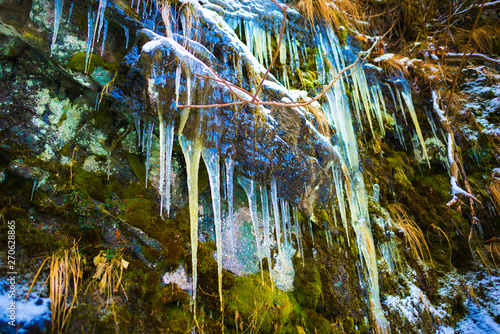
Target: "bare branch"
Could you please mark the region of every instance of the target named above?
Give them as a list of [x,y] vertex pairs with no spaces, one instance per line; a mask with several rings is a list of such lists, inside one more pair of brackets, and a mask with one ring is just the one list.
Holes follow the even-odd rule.
[[[382,36],[378,38],[372,46],[365,52],[365,56],[363,58],[359,58],[350,65],[342,69],[323,89],[319,94],[307,101],[301,102],[287,102],[265,101],[256,101],[252,99],[256,97],[256,93],[251,100],[242,99],[239,95],[233,92],[242,101],[221,104],[201,105],[179,105],[178,108],[199,108],[222,107],[228,106],[250,104],[257,105],[272,106],[295,107],[299,107],[308,105],[318,100],[325,95],[328,90],[341,78],[344,73],[357,66],[361,61],[361,63],[356,70],[360,68],[362,63],[368,58],[373,50],[392,29],[394,27],[394,23],[389,30]],[[204,76],[209,79],[223,83],[227,86],[237,87],[234,85],[221,78],[217,79]],[[243,89],[238,87],[239,90],[247,92]]]

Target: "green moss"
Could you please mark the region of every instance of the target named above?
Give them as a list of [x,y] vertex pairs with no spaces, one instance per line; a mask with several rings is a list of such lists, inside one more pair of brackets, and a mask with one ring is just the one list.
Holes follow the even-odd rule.
[[[73,55],[66,66],[71,69],[78,72],[86,73],[85,69],[86,65],[86,52],[78,52]],[[98,55],[93,54],[90,56],[89,54],[89,61],[88,70],[87,74],[91,75],[96,68],[96,67],[100,66],[107,70],[116,70],[117,66],[112,64],[105,61]]]
[[82,168],[77,166],[73,166],[73,176],[72,183],[75,189],[85,194],[86,194],[100,202],[104,202],[107,194],[107,182],[106,175],[93,173],[87,171]]
[[132,198],[126,200],[124,204],[126,208],[125,212],[122,216],[123,219],[132,225],[137,227],[143,230],[147,228],[150,223],[152,223],[154,203],[150,200],[146,198]]
[[175,217],[171,219],[164,220],[159,217],[152,216],[151,220],[144,230],[149,235],[160,242],[165,248],[162,260],[162,263],[158,263],[162,267],[177,267],[181,261],[185,261],[187,259],[189,252],[189,233],[190,229],[189,218],[189,211],[187,206],[179,211]]
[[341,329],[333,326],[329,321],[320,315],[316,311],[308,309],[303,312],[305,329],[306,328],[308,333],[342,333]]
[[315,309],[318,303],[322,291],[321,282],[319,271],[317,266],[305,266],[299,265],[295,267],[294,291],[293,294],[301,306],[312,309]]
[[[28,216],[28,212],[19,207],[9,206],[2,209],[1,214],[6,221],[15,221],[15,233],[17,244],[19,245],[18,252],[18,256],[28,256],[31,260],[39,256],[43,257],[70,243],[66,238],[60,235],[56,235],[49,233],[45,233],[43,224],[36,226],[30,223]],[[8,227],[6,223],[0,225],[0,241],[3,245],[7,245]],[[25,262],[18,259],[20,267],[16,267],[19,271],[23,271],[22,265],[31,263],[29,261]],[[26,271],[31,271],[33,268],[26,266]]]
[[253,333],[292,333],[297,331],[296,326],[300,325],[299,319],[300,313],[300,307],[294,297],[276,288],[272,288],[269,283],[269,277],[266,276],[263,283],[260,274],[242,277],[236,277],[234,285],[225,295],[225,305],[226,321],[229,327],[237,326],[245,329]]

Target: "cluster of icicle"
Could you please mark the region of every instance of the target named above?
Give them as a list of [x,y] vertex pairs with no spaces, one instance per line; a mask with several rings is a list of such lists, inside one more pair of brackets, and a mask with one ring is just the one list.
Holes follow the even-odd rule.
[[[362,66],[350,72],[350,78],[340,78],[325,96],[322,108],[328,121],[336,128],[339,141],[335,148],[342,166],[332,166],[332,179],[335,187],[338,209],[347,234],[349,222],[355,233],[357,246],[368,277],[371,304],[375,320],[382,333],[388,329],[380,303],[375,248],[371,233],[366,190],[359,162],[359,155],[352,115],[356,117],[357,122],[368,122],[373,133],[375,120],[378,124],[381,135],[385,133],[384,121],[387,113],[380,83],[374,78],[367,79],[366,69]],[[222,254],[221,169],[221,158],[217,149],[204,147],[201,134],[188,140],[182,133],[190,112],[188,108],[181,110],[181,122],[176,130],[173,122],[165,119],[161,107],[158,103],[158,119],[160,150],[160,171],[159,192],[161,196],[161,215],[170,216],[171,160],[175,131],[186,161],[188,184],[191,231],[193,290],[192,300],[196,301],[198,225],[198,172],[200,157],[204,160],[209,176],[216,234],[219,287],[222,309]],[[277,245],[278,258],[282,253],[283,245],[292,243],[292,225],[289,204],[284,200],[278,198],[277,183],[273,177],[269,185],[263,184],[257,185],[255,181],[238,176],[237,179],[247,194],[259,260],[262,270],[262,258],[267,257],[272,267],[271,245]],[[219,26],[231,32],[232,39],[236,36],[230,27],[244,31],[247,38],[247,48],[252,54],[247,56],[255,61],[260,68],[269,65],[273,52],[271,44],[273,36],[277,41],[279,21],[273,28],[263,26],[254,13],[247,15],[241,20],[239,14],[227,17],[227,23],[214,12],[191,1],[187,1],[202,15],[216,21]],[[325,84],[353,59],[350,48],[341,48],[335,33],[330,29],[317,28],[315,58],[321,81]],[[300,45],[293,34],[287,31],[280,49],[279,60],[285,70],[278,76],[284,87],[291,88],[291,84],[287,74],[308,57],[307,48]],[[413,122],[418,142],[427,158],[424,140],[416,116],[408,83],[403,80],[395,80],[393,86],[386,84],[392,95],[397,112],[408,111]],[[97,12],[93,12],[89,5],[87,47],[87,67],[95,42],[102,36],[102,53],[106,37],[107,21],[104,15],[108,0],[101,0]],[[226,181],[222,187],[228,204],[227,216],[230,222],[232,239],[234,244],[233,216],[234,160],[228,156],[224,161]],[[135,118],[139,146],[147,154],[146,171],[148,171],[154,122],[141,122],[140,116]],[[56,43],[64,0],[55,0],[55,20],[51,51]],[[294,207],[293,212],[298,250],[303,256],[302,234],[298,220],[298,211]],[[175,96],[178,103],[182,67],[178,66],[175,77]],[[190,105],[191,75],[187,73],[187,97],[186,105]],[[395,124],[398,137],[402,145],[406,146],[401,126]],[[230,1],[234,9],[239,5],[238,13],[243,13],[239,1]],[[140,13],[141,0],[137,0],[132,6]],[[261,215],[258,214],[258,191],[260,195]],[[142,18],[149,16],[143,3]],[[155,73],[156,80],[162,80],[162,73]],[[353,91],[350,99],[345,95],[347,90]],[[250,1],[248,8],[259,3]],[[188,72],[196,70],[187,67],[183,69]],[[124,27],[126,34],[128,46],[128,29]],[[264,224],[260,227],[259,215]],[[149,10],[157,10],[155,5]]]

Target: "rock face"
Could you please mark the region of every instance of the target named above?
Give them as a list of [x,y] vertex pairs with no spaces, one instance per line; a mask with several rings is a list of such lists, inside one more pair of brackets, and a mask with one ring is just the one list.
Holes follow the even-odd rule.
[[[84,283],[67,291],[79,295],[79,303],[62,324],[53,321],[58,309],[51,309],[53,325],[69,332],[186,332],[192,329],[210,333],[242,331],[292,333],[367,332],[445,332],[480,319],[474,304],[496,304],[481,293],[497,293],[477,270],[472,248],[486,267],[499,255],[496,237],[500,192],[495,176],[498,157],[498,77],[483,66],[461,84],[460,91],[466,96],[481,96],[479,101],[469,101],[456,113],[463,129],[455,135],[470,183],[476,184],[483,207],[475,209],[489,245],[469,236],[469,210],[460,213],[447,207],[450,190],[447,168],[447,140],[427,110],[432,109],[428,84],[391,74],[379,56],[375,66],[364,62],[337,80],[321,99],[308,105],[295,105],[317,95],[334,77],[368,49],[365,36],[318,24],[312,32],[308,20],[289,6],[285,14],[273,1],[130,1],[126,0],[78,1],[0,1],[0,214],[4,220],[16,222],[18,284],[28,285],[51,274],[48,264],[34,277],[45,258],[78,244],[83,259],[79,275]],[[18,321],[21,330],[32,331],[36,320]],[[46,296],[54,286],[34,288],[35,295]],[[266,69],[278,48],[280,52],[269,74]],[[47,331],[47,314],[43,314],[39,331]],[[491,309],[480,315],[493,320],[497,312]],[[483,330],[495,330],[499,325],[492,320]],[[8,226],[0,226],[6,245]],[[103,280],[102,268],[109,268],[108,280]],[[280,29],[285,21],[286,28],[280,45]],[[467,276],[466,280],[451,269],[455,267]],[[18,302],[29,292],[21,291]],[[1,313],[2,329],[7,318]]]

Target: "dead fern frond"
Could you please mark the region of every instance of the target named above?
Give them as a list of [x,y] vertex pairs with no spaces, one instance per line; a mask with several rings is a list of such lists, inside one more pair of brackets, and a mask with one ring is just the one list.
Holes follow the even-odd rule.
[[406,245],[414,254],[418,260],[425,262],[425,257],[424,248],[427,252],[428,256],[432,266],[432,257],[422,231],[416,223],[407,213],[405,208],[402,204],[396,203],[388,205],[388,209],[394,222],[401,232],[405,235],[405,239]]
[[123,269],[128,269],[129,262],[123,259],[122,255],[107,251],[108,252],[102,251],[93,259],[93,262],[96,267],[96,271],[92,278],[94,282],[98,284],[99,293],[105,292],[108,301],[112,301],[113,294],[119,291],[120,286],[126,297],[126,293],[121,284]]
[[499,241],[495,241],[485,245],[485,247],[488,251],[493,261],[495,266],[497,269],[498,271],[498,266],[495,259],[496,258],[500,259],[500,243]]

